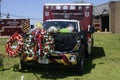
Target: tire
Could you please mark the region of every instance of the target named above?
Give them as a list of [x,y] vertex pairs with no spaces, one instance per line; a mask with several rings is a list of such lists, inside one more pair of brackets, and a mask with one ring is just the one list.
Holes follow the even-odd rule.
[[85,47],[82,45],[79,50],[79,57],[78,62],[76,66],[77,73],[79,74],[83,74],[84,69],[84,65],[85,53]]
[[22,60],[20,60],[21,68],[23,70],[29,70],[30,69],[30,65],[27,64],[27,62],[25,62]]

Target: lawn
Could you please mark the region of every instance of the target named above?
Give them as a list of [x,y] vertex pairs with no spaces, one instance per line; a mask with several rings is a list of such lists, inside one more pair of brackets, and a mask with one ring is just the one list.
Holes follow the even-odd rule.
[[19,58],[11,58],[6,55],[5,48],[5,44],[7,40],[7,38],[0,38],[0,54],[3,54],[5,56],[4,59],[4,70],[2,71],[0,71],[0,80],[119,80],[120,78],[120,34],[104,33],[95,33],[94,36],[94,47],[92,51],[92,53],[88,62],[87,60],[84,69],[83,75],[78,75],[74,73],[74,69],[70,68],[69,69],[63,68],[57,69],[59,68],[53,69],[45,69],[49,66],[45,66],[45,68],[41,68],[32,69],[32,67],[30,71],[23,71],[19,68],[18,70],[14,71],[13,69],[13,65],[15,64],[19,64]]

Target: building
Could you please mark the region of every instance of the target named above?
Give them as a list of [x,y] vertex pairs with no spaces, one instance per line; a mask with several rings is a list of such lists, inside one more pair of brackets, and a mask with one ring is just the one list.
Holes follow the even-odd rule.
[[93,25],[94,25],[96,30],[105,31],[107,31],[115,33],[120,33],[120,1],[110,1],[110,2],[95,6],[94,5],[94,9],[93,14],[94,14]]

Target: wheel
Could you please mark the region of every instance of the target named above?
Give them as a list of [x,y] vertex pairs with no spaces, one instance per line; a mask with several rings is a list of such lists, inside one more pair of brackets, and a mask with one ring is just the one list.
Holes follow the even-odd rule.
[[84,70],[84,66],[85,54],[85,47],[82,45],[79,50],[79,58],[78,62],[76,66],[77,72],[78,74],[82,74]]
[[82,74],[84,70],[84,58],[80,59],[82,60],[77,64],[77,72],[78,74]]
[[30,69],[30,65],[29,65],[25,62],[22,60],[20,60],[21,68],[23,70],[29,70]]

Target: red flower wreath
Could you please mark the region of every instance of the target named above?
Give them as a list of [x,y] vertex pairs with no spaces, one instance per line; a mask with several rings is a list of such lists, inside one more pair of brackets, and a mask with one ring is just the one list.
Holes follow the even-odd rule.
[[[23,46],[23,37],[18,33],[13,34],[10,38],[9,38],[7,43],[6,44],[6,51],[8,56],[13,57],[17,57],[15,56],[19,55],[20,52]],[[18,45],[17,46],[14,50],[12,47],[12,44],[15,42],[17,42]]]

